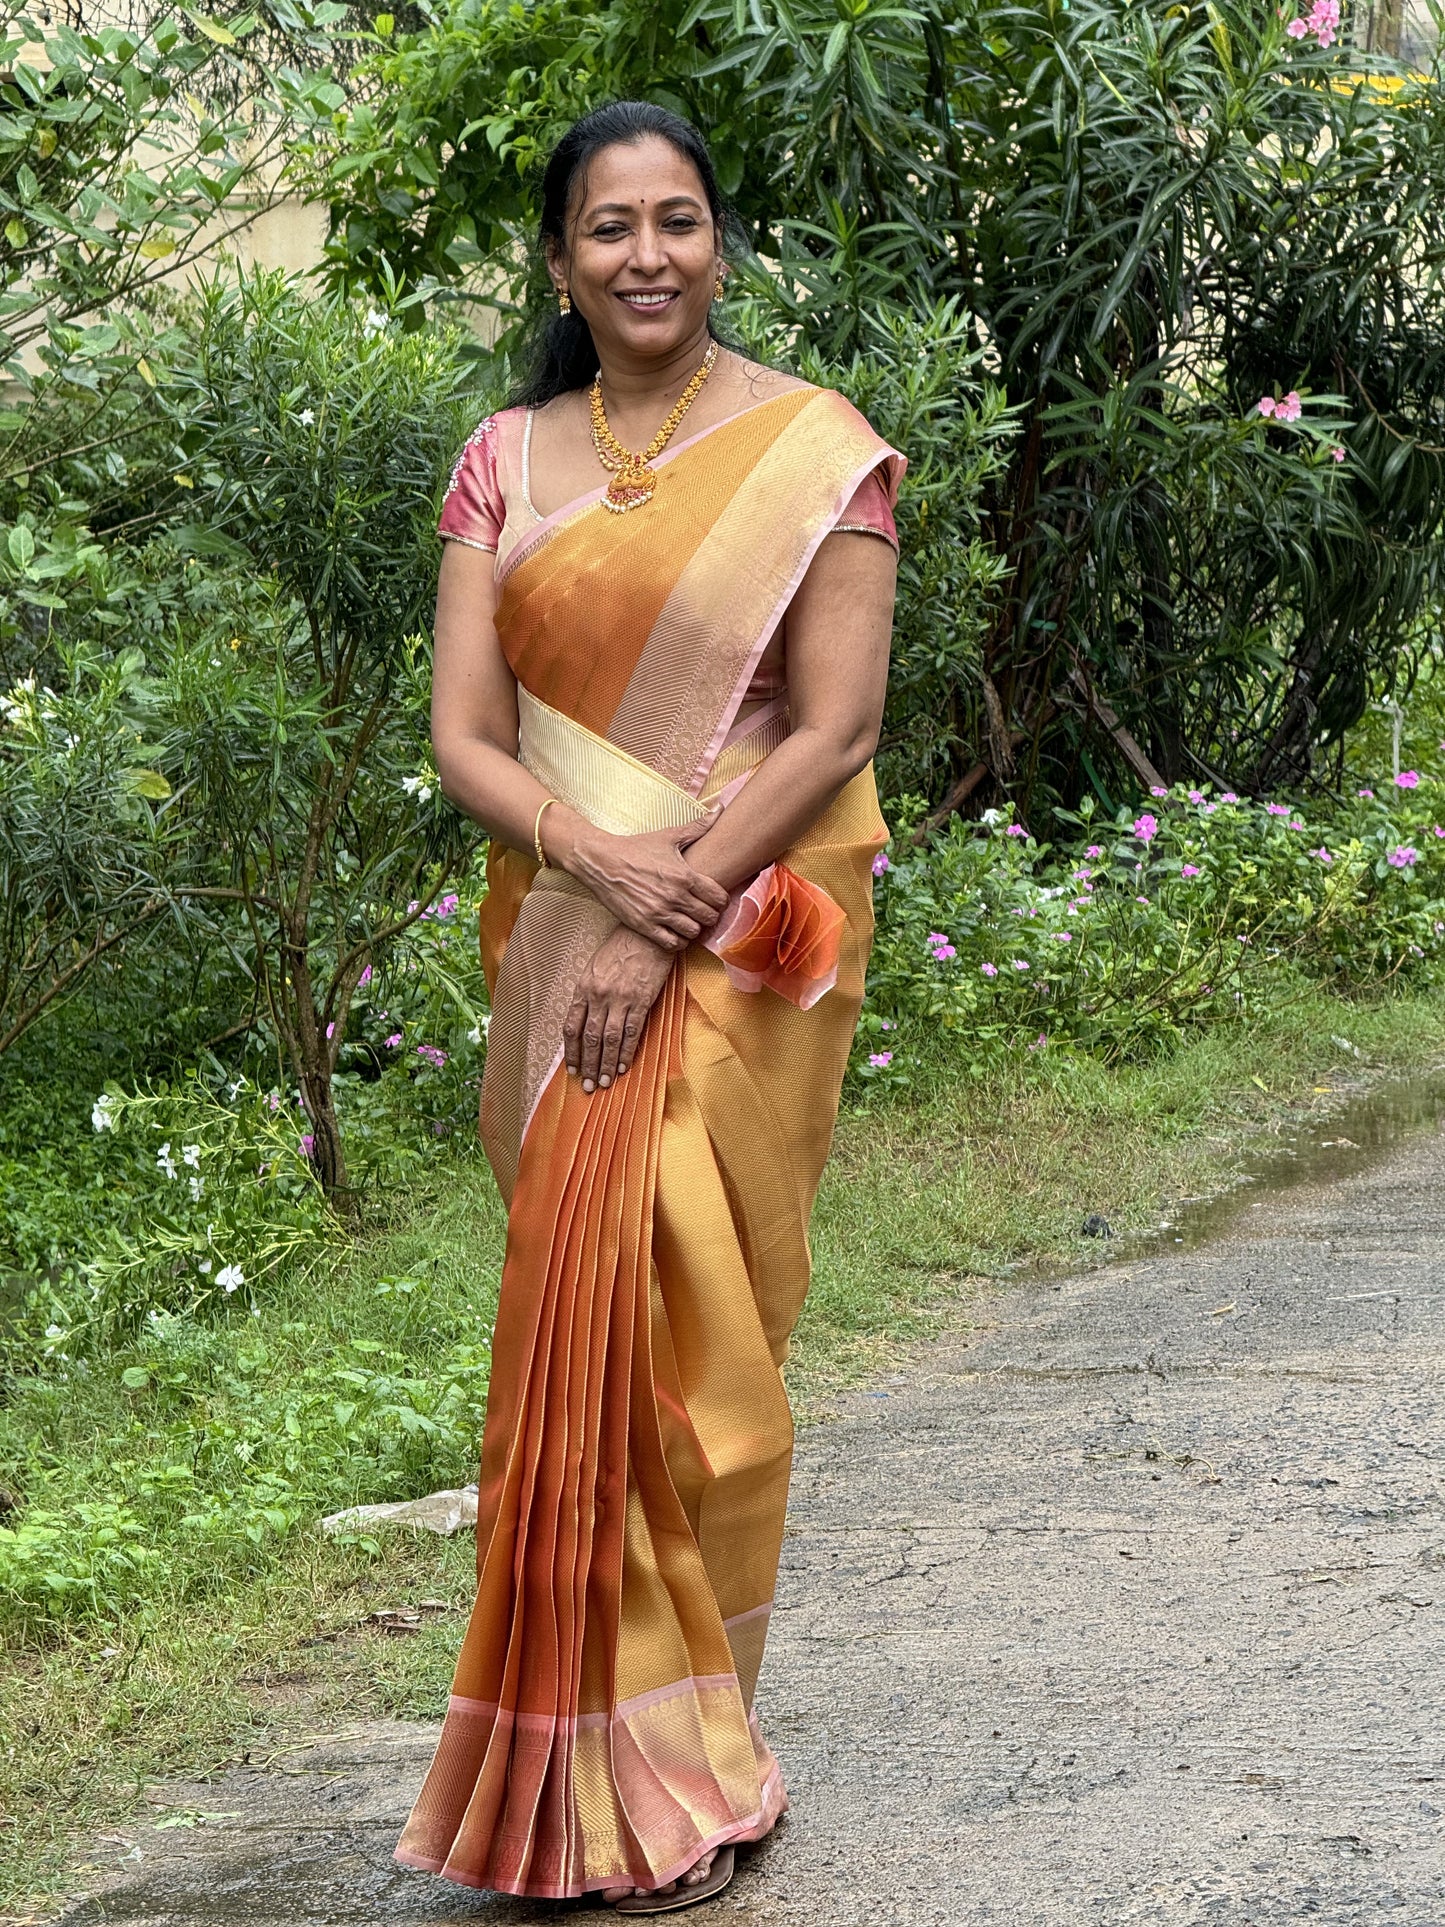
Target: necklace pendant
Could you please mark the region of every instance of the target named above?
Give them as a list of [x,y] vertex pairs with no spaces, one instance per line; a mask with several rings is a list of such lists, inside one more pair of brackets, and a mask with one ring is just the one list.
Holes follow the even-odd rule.
[[630,463],[616,474],[608,485],[604,499],[605,506],[614,513],[624,513],[649,502],[655,494],[658,479],[655,471],[644,462]]

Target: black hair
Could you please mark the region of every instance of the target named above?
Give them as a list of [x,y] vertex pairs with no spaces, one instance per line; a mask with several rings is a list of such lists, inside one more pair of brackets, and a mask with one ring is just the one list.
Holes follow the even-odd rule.
[[[731,242],[741,236],[740,226],[722,198],[708,147],[699,131],[682,116],[647,101],[618,101],[599,107],[576,121],[555,145],[543,173],[536,257],[528,303],[530,318],[520,355],[526,370],[507,405],[540,407],[561,394],[589,386],[598,370],[598,359],[588,324],[574,304],[570,314],[562,315],[555,306],[555,291],[545,268],[549,250],[565,251],[568,218],[576,190],[593,158],[605,148],[659,136],[692,164],[698,174],[715,226]],[[709,332],[717,336],[710,319]]]

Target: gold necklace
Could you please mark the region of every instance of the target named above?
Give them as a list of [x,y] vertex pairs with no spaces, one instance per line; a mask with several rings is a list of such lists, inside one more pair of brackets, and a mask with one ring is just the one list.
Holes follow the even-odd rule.
[[609,427],[603,402],[599,372],[590,390],[591,429],[594,448],[603,467],[613,474],[602,503],[611,512],[622,513],[651,501],[659,478],[650,464],[660,455],[702,388],[720,353],[717,341],[710,342],[702,362],[645,450],[636,454],[623,446]]

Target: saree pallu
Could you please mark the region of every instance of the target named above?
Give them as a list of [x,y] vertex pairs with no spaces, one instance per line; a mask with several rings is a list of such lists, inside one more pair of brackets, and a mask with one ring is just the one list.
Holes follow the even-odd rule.
[[[578,976],[616,921],[566,874],[494,845],[481,939],[493,1004],[481,1108],[482,1138],[510,1211],[479,1484],[478,1591],[439,1745],[396,1857],[468,1885],[554,1899],[609,1885],[662,1886],[716,1843],[762,1837],[787,1804],[781,1776],[752,1709],[780,1555],[793,1431],[780,1371],[809,1280],[808,1219],[830,1141],[872,939],[871,860],[885,838],[870,769],[854,779],[778,866],[798,893],[832,910],[836,981],[812,1008],[749,982],[698,943],[679,960],[651,1013],[629,1074],[589,1097],[561,1065],[562,1027]],[[593,496],[542,522],[499,568],[498,635],[519,684],[522,760],[593,821],[624,832],[687,822],[714,796],[728,798],[788,732],[783,703],[734,723],[751,675],[813,556],[862,479],[884,463],[893,487],[903,464],[840,396],[801,388],[732,418],[661,461],[657,498],[643,511],[615,517]]]

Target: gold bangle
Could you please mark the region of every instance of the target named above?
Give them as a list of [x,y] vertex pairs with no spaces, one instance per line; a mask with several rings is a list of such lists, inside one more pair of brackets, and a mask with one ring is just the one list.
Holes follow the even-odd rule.
[[557,798],[547,797],[540,806],[534,824],[534,845],[537,861],[541,868],[552,867],[545,853],[541,839],[541,830],[542,818],[546,809],[556,802]]

